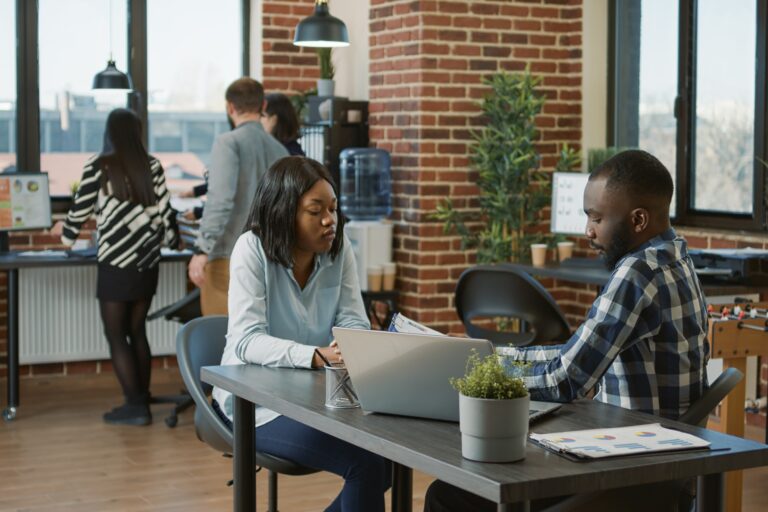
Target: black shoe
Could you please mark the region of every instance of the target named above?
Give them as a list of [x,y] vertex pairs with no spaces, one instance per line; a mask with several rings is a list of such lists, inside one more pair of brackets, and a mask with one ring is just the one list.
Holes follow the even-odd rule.
[[152,421],[151,413],[147,405],[137,405],[125,404],[115,408],[111,411],[104,414],[103,419],[107,424],[129,425],[140,426],[149,425]]

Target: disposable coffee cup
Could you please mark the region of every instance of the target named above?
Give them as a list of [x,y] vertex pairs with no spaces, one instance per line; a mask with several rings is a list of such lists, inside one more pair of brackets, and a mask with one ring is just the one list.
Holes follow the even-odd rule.
[[368,291],[375,292],[381,291],[382,288],[383,270],[381,265],[372,265],[367,268],[367,277]]
[[362,120],[362,111],[360,110],[348,110],[347,113],[347,122],[350,123],[360,123]]
[[360,407],[358,396],[352,386],[346,367],[342,365],[325,366],[326,387],[325,390],[325,406],[329,408],[342,409]]
[[557,244],[558,253],[558,257],[560,262],[572,257],[574,245],[574,242],[570,241],[564,241]]
[[395,285],[396,271],[396,263],[387,263],[382,265],[383,269],[383,290],[388,291],[394,290]]
[[533,266],[541,267],[545,265],[546,259],[547,244],[531,244],[531,248],[532,262]]

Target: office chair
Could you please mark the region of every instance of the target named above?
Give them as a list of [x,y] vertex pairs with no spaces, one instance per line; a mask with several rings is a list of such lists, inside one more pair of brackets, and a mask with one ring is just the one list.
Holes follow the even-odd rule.
[[[215,411],[207,398],[213,387],[200,380],[200,367],[220,364],[226,342],[227,316],[208,316],[194,319],[183,326],[177,336],[177,355],[180,372],[186,386],[196,405],[195,412],[195,428],[198,439],[224,454],[232,454],[233,433]],[[269,512],[277,512],[277,474],[298,475],[305,475],[318,472],[318,470],[306,467],[284,459],[260,452],[256,452],[256,465],[268,469],[268,508]]]
[[[173,303],[151,313],[147,317],[148,321],[157,319],[163,317],[169,321],[175,321],[184,324],[193,319],[201,316],[200,297],[200,288],[195,288],[177,302]],[[177,424],[178,420],[178,415],[185,410],[194,405],[194,400],[185,390],[181,390],[180,394],[174,395],[151,396],[150,403],[169,403],[175,405],[168,415],[164,420],[165,424],[170,428],[174,428]]]
[[[480,265],[470,268],[463,272],[458,281],[455,293],[456,310],[470,337],[488,339],[496,345],[506,345],[523,346],[533,342],[554,341],[563,341],[569,338],[571,334],[570,328],[561,310],[548,292],[541,284],[526,273],[518,270],[510,265]],[[523,321],[522,332],[497,331],[484,328],[472,323],[475,318],[517,318]],[[529,326],[531,330],[524,330]]]
[[[627,504],[631,503],[643,510],[654,510],[654,512],[662,512],[671,507],[674,512],[690,512],[695,505],[695,485],[691,480],[678,480],[625,488],[621,488],[573,496],[542,511],[547,512],[596,512],[602,510],[612,510],[621,503],[625,504],[619,508],[627,511]],[[723,399],[736,387],[743,377],[743,373],[735,368],[727,368],[704,393],[678,420],[689,425],[705,428],[709,416]]]

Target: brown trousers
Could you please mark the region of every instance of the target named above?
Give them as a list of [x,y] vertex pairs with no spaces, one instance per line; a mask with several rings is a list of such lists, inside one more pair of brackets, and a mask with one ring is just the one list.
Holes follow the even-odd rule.
[[205,281],[201,289],[201,308],[203,316],[218,315],[228,315],[228,309],[229,264],[230,260],[227,258],[225,259],[216,259],[207,263],[204,270]]

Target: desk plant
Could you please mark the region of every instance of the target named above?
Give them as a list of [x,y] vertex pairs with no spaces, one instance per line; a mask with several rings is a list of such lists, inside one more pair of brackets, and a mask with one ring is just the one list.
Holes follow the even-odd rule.
[[460,429],[462,437],[462,456],[467,459],[485,462],[511,462],[524,458],[528,429],[529,394],[521,378],[508,375],[495,353],[482,359],[476,351],[467,360],[467,367],[465,377],[450,380],[451,384],[459,393]]
[[[542,220],[540,213],[551,202],[551,174],[539,169],[540,156],[536,149],[537,135],[534,118],[540,113],[545,100],[535,92],[541,78],[533,77],[527,69],[523,74],[496,73],[483,81],[491,87],[491,93],[481,103],[484,121],[482,129],[473,133],[475,141],[471,149],[470,163],[479,173],[477,184],[479,188],[479,212],[457,210],[449,198],[439,205],[433,218],[443,222],[446,233],[457,232],[462,238],[462,248],[476,248],[478,263],[494,263],[512,261],[530,261],[530,243],[551,243],[550,236],[536,229]],[[572,170],[579,162],[578,153],[566,145],[561,150],[556,170]],[[483,224],[478,228],[470,228],[469,222]]]
[[317,48],[318,61],[320,69],[320,77],[317,82],[317,90],[318,96],[326,97],[330,97],[334,96],[335,84],[333,80],[335,73],[335,69],[332,60],[332,48]]

